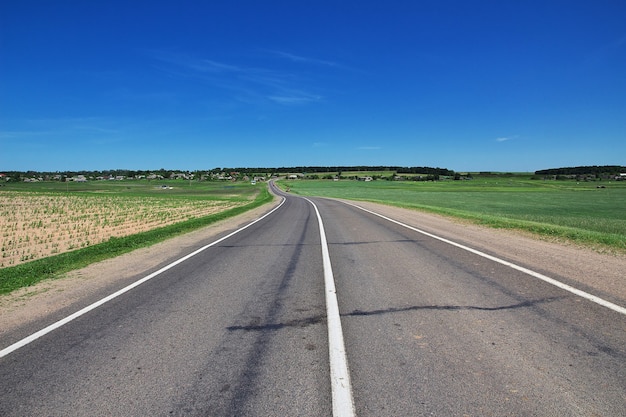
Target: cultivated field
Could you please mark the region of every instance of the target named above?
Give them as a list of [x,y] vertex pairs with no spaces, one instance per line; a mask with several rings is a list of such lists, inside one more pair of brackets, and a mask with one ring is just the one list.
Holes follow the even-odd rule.
[[[192,187],[179,183],[167,186],[142,185],[132,184],[122,188],[119,184],[70,185],[65,192],[58,192],[60,184],[21,185],[14,190],[4,187],[0,194],[0,268],[7,267],[108,241],[111,237],[123,237],[193,219],[207,216],[249,203],[247,195],[249,189],[218,185],[212,189]],[[39,190],[32,193],[28,188]]]
[[462,218],[495,227],[521,229],[557,239],[567,239],[603,250],[608,249],[626,252],[626,181],[597,181],[589,182],[532,180],[528,174],[498,177],[476,177],[472,180],[427,182],[377,180],[373,182],[317,180],[286,180],[279,183],[289,187],[292,193],[370,201],[433,212]]
[[225,201],[193,201],[162,199],[146,197],[141,198],[108,196],[98,197],[51,195],[44,196],[32,193],[0,192],[0,248],[1,254],[0,267],[11,266],[27,261],[104,242],[113,237],[121,237],[130,235],[194,218],[210,215],[242,204]]

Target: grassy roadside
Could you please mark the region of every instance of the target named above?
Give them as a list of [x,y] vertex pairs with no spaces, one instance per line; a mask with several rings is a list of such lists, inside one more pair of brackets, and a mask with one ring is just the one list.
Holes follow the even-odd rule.
[[[466,220],[476,224],[487,226],[492,228],[517,230],[529,232],[539,236],[559,240],[567,240],[603,252],[609,251],[622,253],[626,254],[626,235],[617,233],[605,233],[551,223],[502,217],[484,214],[473,213],[450,209],[428,206],[391,204],[400,207],[418,210]],[[383,204],[390,204],[380,201],[368,200]]]
[[489,227],[521,230],[552,240],[573,242],[599,251],[626,254],[626,183],[603,183],[603,188],[598,188],[596,183],[577,183],[573,181],[536,181],[521,176],[512,178],[493,178],[470,181],[412,182],[378,181],[369,182],[349,181],[282,181],[278,184],[284,188],[289,187],[292,193],[304,195],[340,198],[373,202],[439,214],[462,219]]
[[44,279],[55,278],[72,270],[81,268],[93,263],[118,256],[140,248],[146,247],[176,236],[196,230],[214,223],[240,214],[268,203],[273,199],[267,188],[263,187],[251,203],[205,217],[197,218],[141,233],[119,238],[112,238],[105,242],[99,244],[14,266],[0,269],[0,294],[5,294],[19,288],[32,285]]

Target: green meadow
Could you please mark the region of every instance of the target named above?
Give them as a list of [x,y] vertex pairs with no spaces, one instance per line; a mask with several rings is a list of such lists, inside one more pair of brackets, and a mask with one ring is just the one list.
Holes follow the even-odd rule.
[[499,228],[509,228],[523,230],[558,239],[565,239],[603,250],[608,249],[626,253],[626,181],[603,181],[577,182],[573,180],[554,181],[531,179],[531,175],[512,175],[499,177],[476,177],[472,180],[422,181],[391,181],[381,180],[368,182],[349,180],[334,181],[330,180],[283,180],[278,183],[295,194],[370,201],[467,219],[473,222]]
[[168,198],[191,198],[209,200],[221,200],[244,201],[254,197],[263,185],[251,186],[249,182],[199,181],[189,180],[126,180],[118,181],[110,180],[79,182],[44,181],[40,182],[7,182],[0,185],[0,191],[15,191],[47,193],[95,195],[108,194],[107,195]]

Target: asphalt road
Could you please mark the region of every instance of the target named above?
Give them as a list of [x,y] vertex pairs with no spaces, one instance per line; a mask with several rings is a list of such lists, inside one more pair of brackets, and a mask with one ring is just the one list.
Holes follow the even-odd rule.
[[[325,285],[320,230],[314,202],[322,218],[331,262],[350,377],[354,411],[358,416],[566,416],[624,416],[626,408],[626,316],[520,272],[337,201],[288,196],[284,204],[269,216],[87,313],[0,358],[0,416],[159,416],[176,415],[236,416],[320,416],[333,414]],[[35,331],[61,318],[52,317],[27,329]],[[4,348],[15,335],[8,335],[0,347]]]

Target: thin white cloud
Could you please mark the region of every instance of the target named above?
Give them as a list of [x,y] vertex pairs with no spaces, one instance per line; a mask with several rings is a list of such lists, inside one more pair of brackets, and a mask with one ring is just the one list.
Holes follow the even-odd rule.
[[293,62],[305,63],[325,66],[334,67],[341,67],[341,65],[335,62],[314,58],[297,55],[286,52],[273,50],[267,51],[279,57],[285,58]]
[[285,90],[281,94],[273,95],[269,95],[267,98],[272,101],[280,104],[289,105],[297,105],[315,102],[321,101],[322,97],[320,96],[311,94],[301,91],[291,91]]
[[213,60],[196,58],[183,54],[173,53],[165,51],[148,51],[148,54],[153,58],[159,61],[176,66],[202,72],[204,71],[209,72],[235,71],[239,71],[238,67]]
[[37,136],[47,135],[55,132],[41,131],[0,131],[0,140],[7,139],[25,139],[30,137]]
[[119,128],[119,124],[112,124],[112,122],[102,118],[93,117],[75,118],[67,117],[69,118],[57,118],[27,119],[16,121],[21,125],[25,125],[24,129],[17,128],[10,130],[0,131],[0,140],[9,139],[16,140],[14,139],[26,140],[39,137],[50,137],[65,138],[80,137],[85,140],[89,140],[94,138],[111,137],[116,137],[122,132]]
[[176,77],[185,78],[200,79],[208,81],[227,80],[247,71],[247,70],[234,65],[207,59],[199,59],[183,55],[163,54],[158,54],[153,57],[162,64],[157,66],[157,69]]
[[358,150],[378,150],[382,148],[378,146],[360,146],[362,147],[357,147]]
[[[299,105],[322,101],[322,96],[309,91],[302,79],[296,75],[288,72],[265,68],[241,66],[209,59],[200,59],[183,55],[158,52],[153,52],[152,56],[159,61],[166,64],[162,70],[176,76],[197,79],[214,86],[234,92],[232,98],[240,102],[249,104],[258,103],[262,100],[282,105]],[[291,56],[291,59],[306,59],[301,57]]]
[[263,51],[279,58],[289,60],[290,62],[321,67],[325,67],[347,71],[361,73],[368,73],[365,71],[351,67],[339,62],[301,55],[299,55],[288,52],[276,50],[264,49]]
[[520,136],[515,135],[513,136],[500,137],[496,138],[496,142],[504,142],[516,139]]
[[239,67],[211,60],[205,59],[195,61],[190,61],[189,68],[199,71],[204,72],[210,72],[214,73],[221,72],[238,72],[242,71]]
[[115,100],[126,101],[146,101],[150,102],[159,101],[171,101],[177,98],[176,94],[172,92],[161,91],[139,92],[133,91],[127,88],[118,88],[105,93],[105,97]]

